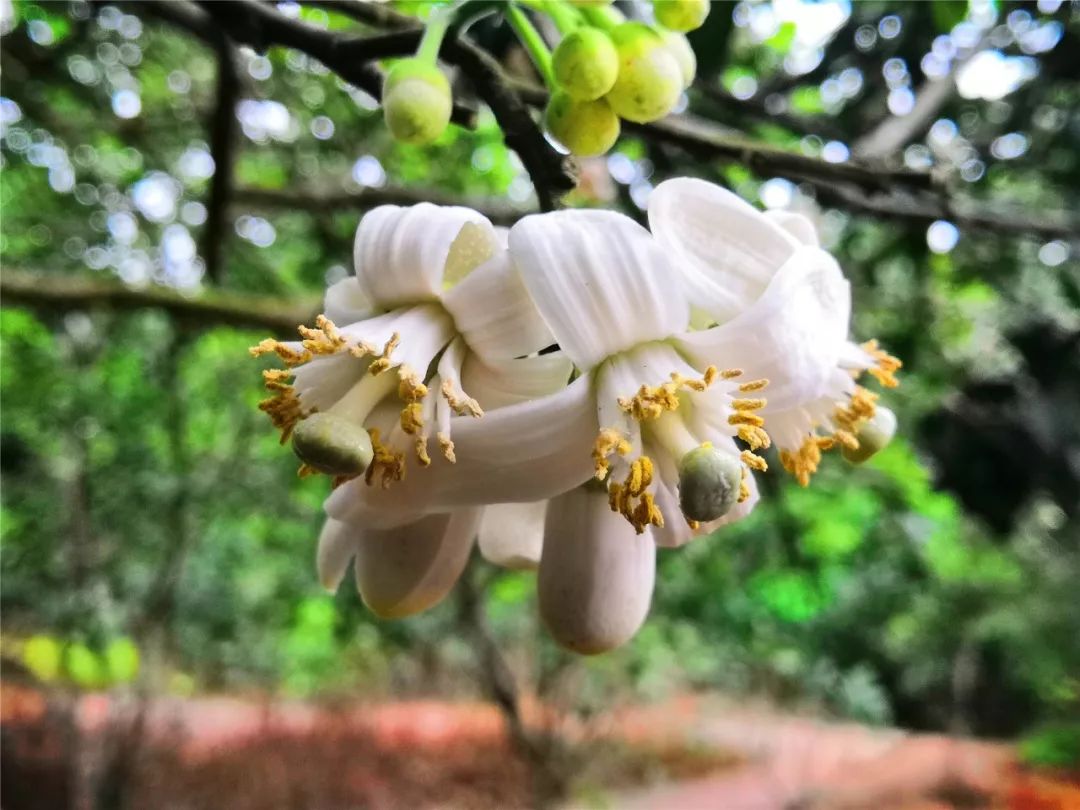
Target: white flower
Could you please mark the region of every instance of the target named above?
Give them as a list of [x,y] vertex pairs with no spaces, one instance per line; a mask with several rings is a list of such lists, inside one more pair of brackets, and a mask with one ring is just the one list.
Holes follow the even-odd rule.
[[[327,512],[336,519],[357,522],[377,520],[379,509],[399,509],[402,501],[433,513],[470,504],[533,501],[550,498],[540,564],[540,609],[546,623],[561,643],[583,652],[598,652],[621,644],[634,633],[646,614],[653,584],[655,544],[674,546],[748,512],[757,496],[749,470],[766,467],[754,450],[769,446],[757,412],[763,405],[764,380],[742,381],[741,371],[694,365],[689,347],[681,336],[688,327],[688,307],[665,255],[646,230],[622,215],[601,211],[567,211],[526,217],[510,231],[509,249],[536,306],[562,351],[574,362],[581,375],[565,389],[545,397],[492,411],[482,421],[453,420],[457,465],[452,474],[434,469],[389,491],[379,505],[350,496],[342,486],[327,502]],[[701,523],[684,518],[680,504],[680,461],[703,445],[734,459],[736,506]],[[746,450],[736,446],[735,436],[746,442]]]
[[[362,219],[355,242],[356,275],[331,286],[316,329],[301,328],[302,342],[287,343],[267,339],[252,350],[254,354],[277,353],[287,368],[264,372],[272,397],[261,403],[287,440],[301,422],[318,412],[321,432],[316,437],[320,450],[355,444],[358,425],[370,433],[369,465],[361,453],[345,454],[354,468],[339,469],[303,452],[307,446],[293,443],[304,462],[300,474],[326,472],[335,475],[335,488],[360,500],[381,500],[371,493],[402,480],[411,466],[417,472],[433,463],[427,448],[434,432],[449,470],[455,460],[451,425],[455,414],[473,421],[491,409],[541,396],[565,386],[572,366],[561,354],[535,355],[554,341],[535,309],[495,229],[487,219],[470,209],[422,204],[408,208],[383,205]],[[329,521],[320,540],[319,569],[324,586],[336,587],[350,558],[355,554],[358,584],[366,602],[380,615],[401,616],[430,606],[444,595],[462,569],[475,536],[481,510],[472,508],[435,516],[403,503],[401,509],[380,508],[380,521]]]
[[833,257],[819,247],[814,225],[802,215],[777,211],[762,213],[726,189],[699,180],[682,178],[661,182],[650,195],[649,222],[654,235],[677,267],[687,295],[698,312],[694,322],[715,322],[721,325],[687,337],[695,362],[737,363],[753,374],[770,378],[769,402],[762,412],[783,464],[805,486],[819,465],[822,451],[838,444],[850,449],[859,448],[858,433],[874,420],[877,396],[856,383],[857,376],[865,370],[886,387],[894,387],[900,362],[880,350],[874,340],[859,347],[849,341],[850,289]]

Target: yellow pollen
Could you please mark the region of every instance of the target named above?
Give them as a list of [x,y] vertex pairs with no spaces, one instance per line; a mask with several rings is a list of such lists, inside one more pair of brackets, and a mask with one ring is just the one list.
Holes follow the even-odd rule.
[[614,452],[624,456],[631,451],[631,443],[617,431],[610,428],[605,428],[600,431],[594,443],[592,454],[594,463],[595,477],[599,480],[603,480],[610,470],[609,456]]
[[757,414],[745,411],[736,411],[727,418],[730,425],[748,425],[758,427],[764,426],[764,418]]
[[441,432],[437,434],[437,439],[439,442],[444,456],[449,463],[456,463],[456,458],[454,450],[454,443],[447,434]]
[[428,453],[427,446],[427,437],[423,436],[415,438],[415,454],[420,464],[425,467],[431,465],[431,459]]
[[700,521],[693,520],[684,516],[684,518],[689,528],[696,531],[700,528]]
[[767,471],[768,466],[764,458],[750,451],[742,451],[739,457],[748,468],[763,472]]
[[[839,427],[836,434],[841,442],[852,449],[856,449],[858,445],[855,435],[863,425],[875,415],[878,395],[861,386],[857,386],[845,405],[837,405],[833,415],[833,420]],[[854,442],[853,445],[844,439],[839,437],[841,433],[847,433]]]
[[749,474],[747,468],[743,466],[741,476],[739,494],[737,501],[740,504],[746,501],[751,495],[748,483]]
[[417,403],[423,400],[428,394],[428,389],[416,372],[406,366],[401,366],[399,370],[399,376],[398,397],[405,403]]
[[752,425],[739,425],[737,432],[737,436],[751,447],[752,451],[753,450],[771,447],[771,440],[768,434],[763,428]]
[[759,379],[742,383],[738,386],[738,390],[743,393],[749,393],[759,391],[767,387],[769,383],[769,379]]
[[836,441],[849,449],[854,450],[859,448],[859,442],[855,435],[845,430],[837,430],[833,435]]
[[371,363],[368,370],[372,376],[376,376],[388,370],[391,366],[391,354],[400,344],[400,333],[394,332],[385,344],[381,354],[374,360]]
[[405,476],[406,471],[404,454],[392,450],[381,443],[379,429],[372,428],[368,429],[374,453],[373,459],[365,474],[365,481],[368,485],[372,485],[376,476],[380,477],[380,485],[384,488],[388,488],[393,482],[402,480]]
[[870,354],[876,361],[875,365],[867,369],[867,373],[874,377],[882,386],[889,388],[897,387],[899,383],[894,374],[902,367],[902,362],[879,347],[878,340],[871,340],[862,344],[862,348]]
[[410,435],[415,435],[419,433],[423,427],[422,405],[416,401],[405,406],[400,413],[400,423],[404,432]]
[[823,452],[835,447],[836,439],[830,436],[825,437],[810,435],[804,442],[797,452],[793,453],[785,450],[780,451],[780,459],[785,469],[794,476],[800,485],[805,487],[809,484],[810,478],[818,469]]
[[347,341],[339,333],[335,325],[324,315],[320,314],[316,319],[316,328],[311,328],[300,325],[297,329],[303,339],[302,344],[305,349],[313,355],[331,355],[344,351],[347,347]]
[[704,392],[721,374],[714,366],[709,366],[701,379],[688,378],[675,372],[671,373],[669,382],[654,386],[642,385],[634,396],[629,398],[619,398],[618,403],[621,409],[640,422],[658,419],[664,412],[677,410],[680,404],[678,393],[683,390],[697,392]]
[[269,415],[273,425],[281,431],[281,444],[287,442],[297,423],[315,411],[312,409],[305,411],[293,386],[287,381],[291,376],[291,371],[284,369],[263,370],[264,384],[266,389],[272,392],[271,396],[260,401],[258,408]]
[[731,404],[733,409],[739,411],[749,411],[760,410],[767,404],[767,400],[763,398],[758,398],[754,399],[734,399]]
[[646,491],[653,481],[654,470],[652,460],[646,456],[641,456],[632,463],[626,478],[622,483],[612,481],[609,485],[609,505],[612,510],[621,514],[630,522],[638,534],[643,533],[647,525],[662,527],[664,523],[663,516],[656,504],[653,495]]
[[481,417],[484,413],[478,402],[474,399],[466,396],[462,398],[457,397],[454,391],[454,386],[450,380],[444,380],[441,387],[441,394],[447,401],[451,408],[458,416],[469,415],[475,417]]
[[742,369],[735,368],[731,369],[727,369],[720,372],[720,375],[722,379],[728,380],[736,378],[740,376],[744,373]]

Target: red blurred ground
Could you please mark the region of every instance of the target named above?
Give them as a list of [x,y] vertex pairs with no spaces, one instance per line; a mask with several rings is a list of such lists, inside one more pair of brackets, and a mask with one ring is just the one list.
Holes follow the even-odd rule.
[[[147,737],[135,760],[131,808],[342,810],[421,810],[428,808],[518,808],[531,803],[529,768],[508,744],[499,712],[487,704],[421,702],[317,708],[299,703],[272,703],[234,698],[156,700],[147,717]],[[620,711],[589,727],[562,722],[559,727],[583,759],[616,740],[618,756],[589,777],[604,799],[571,801],[568,806],[671,810],[786,810],[790,808],[912,810],[985,807],[994,810],[1080,810],[1080,780],[1022,771],[1008,746],[823,723],[705,699],[687,698],[660,706]],[[78,807],[72,785],[101,759],[118,703],[102,695],[87,695],[75,703],[80,755],[74,768],[67,754],[73,741],[38,690],[4,683],[0,697],[0,718],[3,724],[3,787],[0,803],[7,810]],[[669,781],[651,787],[646,783],[658,774]],[[545,715],[534,707],[528,714],[536,723]]]

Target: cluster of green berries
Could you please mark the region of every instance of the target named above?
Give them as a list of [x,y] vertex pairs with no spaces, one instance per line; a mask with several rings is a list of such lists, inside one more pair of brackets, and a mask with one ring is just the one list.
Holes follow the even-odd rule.
[[[621,119],[642,123],[660,119],[674,108],[681,93],[694,78],[697,60],[684,34],[702,25],[709,11],[709,0],[652,0],[657,26],[626,20],[602,0],[521,0],[532,9],[550,15],[563,36],[551,55],[537,36],[517,30],[549,85],[551,94],[544,118],[546,130],[575,155],[589,156],[607,153],[619,136]],[[434,142],[445,131],[453,108],[450,84],[435,62],[434,53],[445,29],[433,31],[431,25],[417,56],[396,62],[385,78],[382,101],[386,123],[395,139],[404,143],[423,144]]]
[[547,130],[574,154],[584,156],[604,154],[613,146],[620,132],[620,118],[642,124],[662,118],[674,108],[682,92],[694,78],[697,61],[684,33],[700,26],[709,10],[709,0],[654,0],[655,18],[663,28],[633,21],[623,21],[606,28],[586,24],[567,33],[554,51],[552,65],[555,82],[545,116]]

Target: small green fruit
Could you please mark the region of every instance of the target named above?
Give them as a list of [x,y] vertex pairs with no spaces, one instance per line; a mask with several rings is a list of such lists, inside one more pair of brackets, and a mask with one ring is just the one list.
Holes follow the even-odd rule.
[[417,59],[406,59],[398,62],[390,69],[384,82],[382,101],[385,121],[395,139],[405,143],[420,145],[433,142],[444,132],[449,122],[452,109],[452,94],[449,82],[444,74],[435,66]]
[[699,28],[704,22],[710,10],[710,0],[653,0],[654,13],[658,23],[668,29],[680,32],[688,32]]
[[295,454],[306,464],[327,475],[359,475],[367,469],[373,457],[373,449],[369,434],[363,426],[344,418],[328,412],[313,414],[299,423],[293,432],[292,443]]
[[552,63],[557,82],[567,94],[579,101],[590,101],[600,98],[609,91],[617,79],[619,68],[618,54],[609,36],[599,28],[583,27],[575,30],[562,39],[554,51]]
[[545,126],[553,137],[569,149],[576,156],[592,156],[604,154],[615,144],[620,132],[619,120],[609,104],[603,98],[592,101],[577,101],[564,91],[556,91],[552,95],[545,113]]
[[851,463],[860,464],[866,461],[882,449],[887,446],[895,434],[897,425],[895,414],[887,408],[878,406],[873,417],[860,428],[856,435],[859,443],[858,448],[852,449],[844,446],[841,451],[844,459]]
[[731,452],[724,452],[709,444],[705,444],[685,454],[678,466],[680,507],[687,519],[703,522],[708,522],[722,517],[737,503],[742,476],[742,466],[738,456]]
[[619,56],[619,75],[613,87],[606,97],[612,108],[621,117],[640,124],[664,117],[674,107],[682,90],[683,74],[678,62],[657,33],[642,23],[628,22],[615,27],[611,35]]
[[696,56],[687,38],[684,34],[671,31],[666,31],[661,34],[669,52],[674,56],[681,70],[683,90],[688,88],[692,83],[696,75]]

